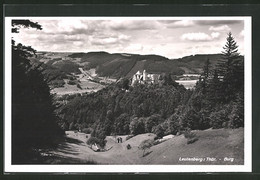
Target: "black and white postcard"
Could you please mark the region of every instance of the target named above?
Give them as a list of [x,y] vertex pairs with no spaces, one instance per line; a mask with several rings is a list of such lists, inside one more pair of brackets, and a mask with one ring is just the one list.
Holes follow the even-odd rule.
[[161,17],[51,17],[20,17],[5,17],[5,110],[4,133],[5,172],[78,172],[82,173],[117,172],[252,172],[252,165],[251,70],[251,17],[247,16]]

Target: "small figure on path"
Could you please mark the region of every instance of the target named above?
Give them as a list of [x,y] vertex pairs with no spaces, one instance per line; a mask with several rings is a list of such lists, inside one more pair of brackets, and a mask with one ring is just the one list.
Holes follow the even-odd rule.
[[120,138],[117,138],[117,142],[119,143],[120,142]]

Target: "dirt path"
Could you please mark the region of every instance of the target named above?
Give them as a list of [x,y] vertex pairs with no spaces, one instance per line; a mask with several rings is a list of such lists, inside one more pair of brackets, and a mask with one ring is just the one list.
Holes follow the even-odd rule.
[[[137,142],[135,142],[131,142],[130,140],[126,142],[125,140],[125,136],[120,136],[124,139],[122,143],[117,143],[113,136],[107,136],[107,142],[106,149],[110,150],[103,152],[94,152],[86,143],[88,138],[86,138],[86,134],[84,133],[69,131],[65,132],[67,138],[65,143],[59,144],[58,148],[47,153],[54,155],[53,156],[63,159],[59,162],[55,161],[52,163],[65,163],[67,162],[77,164],[77,163],[82,164],[88,163],[107,164],[141,164],[143,163],[140,157],[143,152],[137,148],[139,147],[133,144]],[[132,143],[130,151],[125,147],[130,143]],[[137,141],[138,146],[140,143],[138,142]]]

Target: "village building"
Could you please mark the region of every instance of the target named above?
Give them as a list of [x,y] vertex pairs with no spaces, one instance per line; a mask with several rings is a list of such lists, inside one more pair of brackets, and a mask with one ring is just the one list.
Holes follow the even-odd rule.
[[132,78],[132,84],[131,82],[132,87],[135,83],[146,84],[158,84],[159,82],[160,75],[158,74],[150,74],[145,71],[147,70],[143,70],[142,74],[139,70],[136,74],[134,74]]

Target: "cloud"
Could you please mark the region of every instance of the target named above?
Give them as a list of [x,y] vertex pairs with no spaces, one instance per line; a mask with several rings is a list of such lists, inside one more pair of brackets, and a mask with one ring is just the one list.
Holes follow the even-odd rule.
[[209,30],[212,31],[231,31],[231,28],[227,25],[222,25],[220,26],[210,26]]
[[90,34],[96,31],[96,29],[98,29],[100,25],[100,23],[92,21],[81,20],[75,19],[67,19],[69,20],[62,19],[64,20],[43,20],[39,21],[39,24],[41,24],[43,29],[41,32],[41,33],[48,34],[62,34],[66,35],[83,34]]
[[225,24],[227,25],[238,24],[244,22],[241,20],[158,20],[159,23],[162,23],[166,25],[166,27],[171,28],[189,27],[196,25],[207,26],[207,25],[216,26]]
[[181,38],[182,40],[195,41],[210,41],[214,39],[217,39],[218,38],[220,34],[218,32],[214,32],[210,34],[212,35],[205,34],[207,33],[197,32],[199,33],[187,33],[182,35]]
[[[95,20],[73,17],[75,18],[64,18],[55,20],[41,19],[34,19],[33,21],[42,25],[43,30],[37,31],[34,29],[26,29],[22,28],[19,34],[13,34],[14,40],[19,41],[26,45],[31,46],[38,50],[55,51],[93,51],[122,52],[146,54],[159,54],[168,57],[179,57],[193,53],[213,53],[221,51],[221,49],[223,44],[219,42],[224,38],[225,30],[234,29],[234,36],[239,37],[238,42],[240,46],[244,41],[242,29],[243,29],[243,21],[219,20],[191,20],[187,19],[179,20],[136,20],[121,19]],[[213,48],[203,48],[202,44],[209,44]],[[192,49],[186,49],[187,45],[193,47]],[[196,47],[199,43],[200,47]]]
[[219,37],[220,35],[220,33],[218,32],[212,32],[211,35],[212,38],[215,39]]
[[242,30],[239,34],[240,37],[244,37],[244,30]]
[[106,28],[110,28],[110,29],[118,31],[133,30],[153,30],[157,28],[158,28],[159,24],[155,21],[151,20],[116,20],[114,21],[107,21],[103,23],[106,27]]
[[238,24],[244,22],[241,20],[198,20],[194,21],[195,24],[202,25],[210,25],[214,26],[226,24],[232,25],[233,24]]
[[100,35],[95,36],[90,36],[89,41],[90,39],[90,44],[94,45],[103,46],[103,45],[116,44],[126,43],[129,39],[131,37],[123,34],[112,34],[108,35],[102,34]]
[[125,51],[130,52],[138,52],[143,51],[144,48],[142,44],[134,43],[135,44],[131,44],[125,48]]
[[[169,28],[177,28],[186,27],[190,27],[194,25],[194,21],[190,20],[182,20],[178,21],[174,20],[173,21],[167,20],[169,21],[163,21],[162,23],[166,24],[166,27]],[[157,21],[160,22],[162,21]]]

